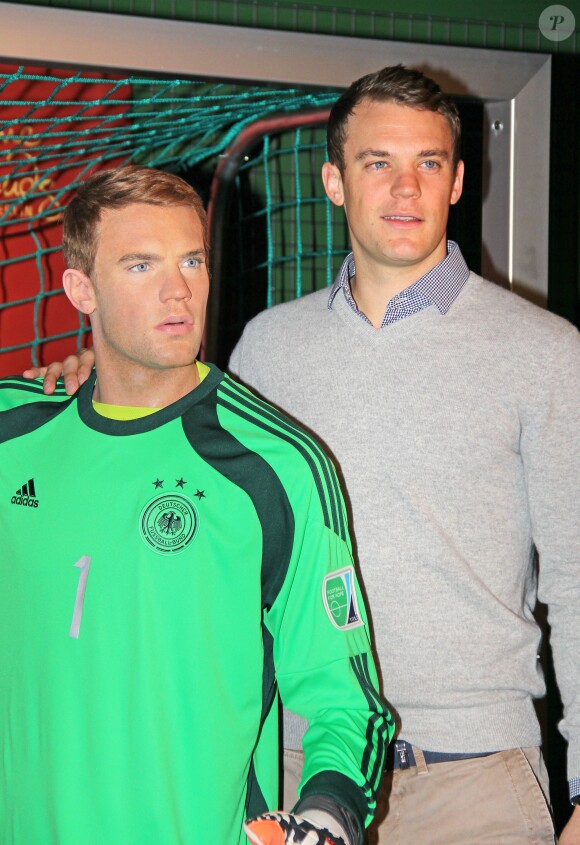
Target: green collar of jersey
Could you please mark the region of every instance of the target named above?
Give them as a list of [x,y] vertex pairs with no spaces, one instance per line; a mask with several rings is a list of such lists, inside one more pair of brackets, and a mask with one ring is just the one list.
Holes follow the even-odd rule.
[[181,416],[185,411],[204,400],[206,396],[214,390],[225,375],[214,364],[208,364],[209,372],[202,382],[189,393],[174,403],[146,416],[131,420],[125,420],[121,421],[102,416],[95,411],[92,402],[93,393],[97,375],[94,370],[88,380],[83,384],[78,393],[78,412],[81,419],[88,427],[105,434],[117,436],[127,436],[150,431],[168,422]]
[[[102,416],[121,421],[127,421],[147,416],[160,410],[160,408],[154,407],[138,407],[125,405],[121,405],[99,402],[93,398],[92,403],[95,410]],[[195,364],[198,374],[200,385],[210,371],[210,368],[204,363],[196,360]]]

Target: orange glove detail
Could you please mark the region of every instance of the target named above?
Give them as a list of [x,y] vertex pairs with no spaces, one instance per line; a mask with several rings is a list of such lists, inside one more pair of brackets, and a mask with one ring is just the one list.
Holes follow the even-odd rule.
[[296,815],[286,813],[277,812],[273,813],[266,813],[259,817],[246,822],[244,829],[252,845],[345,845],[343,839],[331,833],[328,829],[319,827],[306,819]]
[[252,845],[285,845],[285,836],[284,832],[277,821],[267,818],[259,817],[245,824],[245,831]]

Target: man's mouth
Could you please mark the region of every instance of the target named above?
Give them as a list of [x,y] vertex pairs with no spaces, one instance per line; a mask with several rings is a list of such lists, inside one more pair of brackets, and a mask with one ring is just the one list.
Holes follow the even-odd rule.
[[180,324],[184,323],[191,324],[192,321],[188,318],[184,317],[170,317],[165,320],[163,324]]
[[383,219],[390,220],[406,222],[420,222],[420,218],[413,215],[384,215]]
[[159,330],[168,334],[184,334],[188,332],[192,329],[193,322],[189,317],[181,316],[170,316],[156,327]]

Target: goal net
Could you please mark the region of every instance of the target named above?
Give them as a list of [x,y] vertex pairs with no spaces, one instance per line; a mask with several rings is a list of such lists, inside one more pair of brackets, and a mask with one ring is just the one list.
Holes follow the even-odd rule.
[[[237,266],[236,300],[247,303],[264,287],[261,307],[329,281],[332,256],[344,254],[347,241],[343,222],[332,224],[332,213],[321,189],[319,173],[324,154],[324,134],[320,124],[312,126],[309,115],[328,109],[338,92],[238,85],[203,81],[127,77],[118,78],[85,71],[0,66],[0,375],[15,373],[30,365],[57,359],[84,346],[88,330],[85,320],[70,307],[61,287],[60,217],[76,185],[93,170],[131,162],[178,172],[193,184],[207,202],[215,167],[249,125],[275,116],[282,119],[274,131],[251,143],[234,181],[233,201],[221,204],[221,215],[235,216],[235,235],[229,242],[224,267]],[[285,116],[305,112],[305,130],[297,124],[285,129]],[[340,227],[340,237],[332,238],[333,224]]]

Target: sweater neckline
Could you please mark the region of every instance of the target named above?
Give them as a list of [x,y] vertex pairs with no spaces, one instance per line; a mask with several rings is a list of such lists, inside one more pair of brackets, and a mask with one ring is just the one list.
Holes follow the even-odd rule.
[[[416,331],[426,322],[445,319],[447,315],[442,315],[435,305],[431,304],[420,311],[381,328],[377,329],[365,320],[351,308],[341,290],[334,300],[332,310],[345,323],[359,335],[367,343],[380,344],[388,344]],[[469,279],[464,288],[469,284]]]

